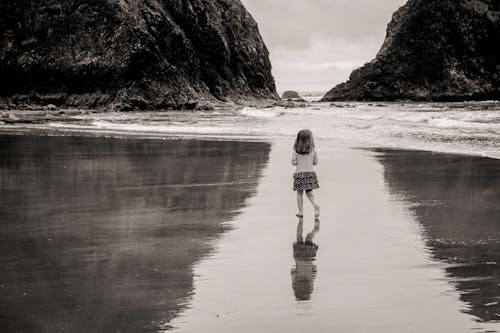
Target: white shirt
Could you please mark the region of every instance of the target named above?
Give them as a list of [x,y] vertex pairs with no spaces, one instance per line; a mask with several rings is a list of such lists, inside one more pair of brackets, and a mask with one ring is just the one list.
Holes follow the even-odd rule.
[[302,172],[310,172],[314,171],[313,169],[313,165],[317,165],[318,163],[318,159],[317,154],[315,150],[313,150],[308,154],[299,154],[294,150],[293,149],[292,160],[292,165],[296,165],[296,169],[295,173]]

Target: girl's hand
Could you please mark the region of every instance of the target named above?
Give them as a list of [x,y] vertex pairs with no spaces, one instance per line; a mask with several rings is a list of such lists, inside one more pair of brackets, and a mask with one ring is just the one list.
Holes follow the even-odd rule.
[[292,160],[291,161],[292,165],[296,166],[297,164],[297,154],[294,149],[292,156]]

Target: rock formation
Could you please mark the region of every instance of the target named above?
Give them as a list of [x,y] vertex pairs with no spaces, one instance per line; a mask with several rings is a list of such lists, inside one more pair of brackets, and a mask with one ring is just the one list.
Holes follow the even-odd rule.
[[283,101],[284,100],[293,99],[301,99],[301,96],[295,91],[285,91],[282,96]]
[[375,59],[352,73],[349,80],[333,88],[323,97],[322,101],[345,100],[423,100],[446,101],[500,99],[500,3],[496,0],[442,0],[438,1],[426,0],[409,0],[406,4],[394,13],[392,20],[388,25],[386,38]]
[[25,103],[50,104],[93,108],[112,105],[120,109],[179,108],[194,108],[199,102],[277,99],[268,53],[254,20],[238,0],[141,0],[77,1],[35,0],[27,1],[13,0],[0,3],[0,92],[2,99],[14,105]]

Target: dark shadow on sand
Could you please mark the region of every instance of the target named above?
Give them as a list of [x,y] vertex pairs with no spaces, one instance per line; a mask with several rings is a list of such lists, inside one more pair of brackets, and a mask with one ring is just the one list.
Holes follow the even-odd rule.
[[500,320],[500,160],[485,158],[410,151],[382,150],[378,159],[384,167],[384,176],[389,189],[397,199],[405,203],[423,228],[423,235],[434,259],[447,264],[445,269],[449,280],[460,293],[462,301],[469,305],[467,312],[484,322]]
[[268,143],[218,142],[187,140],[127,140],[75,137],[48,137],[0,135],[0,307],[0,332],[155,332],[164,327],[186,306],[193,291],[193,264],[207,255],[221,234],[231,228],[228,222],[239,214],[247,199],[255,193],[262,171],[267,164],[270,147]]

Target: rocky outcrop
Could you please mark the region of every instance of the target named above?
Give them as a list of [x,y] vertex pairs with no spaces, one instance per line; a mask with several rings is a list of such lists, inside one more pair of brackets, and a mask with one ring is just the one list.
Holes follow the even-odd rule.
[[345,100],[423,100],[446,101],[500,99],[500,2],[493,0],[443,0],[439,1],[425,0],[410,0],[394,14],[392,20],[388,25],[386,38],[379,52],[373,61],[352,72],[349,80],[333,88],[323,97],[322,101]]
[[283,101],[284,100],[293,99],[301,99],[301,96],[295,91],[285,91],[282,96]]
[[213,101],[228,101],[277,99],[268,51],[258,31],[257,24],[238,0],[126,0],[94,1],[17,0],[0,2],[0,78],[0,95],[12,105],[36,103],[94,108],[112,105],[119,109],[180,108],[196,108],[201,104]]

